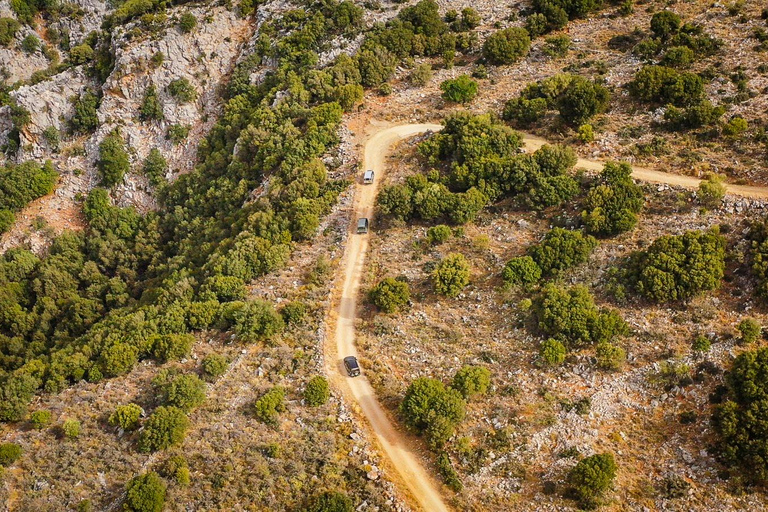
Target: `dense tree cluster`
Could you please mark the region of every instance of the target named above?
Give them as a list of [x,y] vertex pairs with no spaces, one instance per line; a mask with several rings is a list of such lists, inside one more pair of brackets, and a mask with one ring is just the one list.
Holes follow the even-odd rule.
[[528,85],[517,97],[506,102],[503,114],[504,119],[513,122],[523,127],[527,127],[541,119],[550,110],[557,110],[564,121],[570,125],[577,126],[589,121],[595,115],[603,112],[607,108],[611,93],[601,84],[576,75],[566,74],[560,74]]
[[629,164],[624,162],[620,163],[610,162],[604,166],[599,178],[590,189],[584,201],[584,210],[581,215],[588,232],[602,236],[613,236],[631,230],[637,222],[637,216],[643,207],[644,197],[641,187],[635,184],[631,177],[632,170]]
[[445,128],[420,145],[418,149],[428,165],[438,167],[440,171],[410,176],[405,183],[383,188],[377,202],[382,213],[403,220],[418,218],[424,220],[446,219],[459,224],[472,220],[488,201],[496,201],[506,197],[519,196],[526,205],[537,208],[557,205],[576,194],[579,188],[577,182],[567,174],[577,160],[573,151],[567,147],[546,145],[532,154],[520,154],[522,136],[487,115],[475,115],[459,112],[444,119]]
[[663,236],[657,239],[645,250],[634,254],[631,258],[628,270],[630,283],[638,293],[647,299],[660,303],[688,299],[701,292],[718,288],[725,271],[725,239],[720,235],[718,227],[705,231],[690,231],[678,236]]
[[23,208],[31,201],[52,192],[55,184],[58,179],[58,175],[50,161],[41,166],[33,161],[29,161],[18,165],[10,164],[4,167],[0,167],[0,233],[7,231],[13,224],[15,220],[14,212]]
[[[140,216],[134,209],[113,207],[107,191],[95,188],[85,201],[84,210],[89,226],[83,233],[64,233],[54,240],[48,254],[42,259],[23,249],[13,249],[0,257],[0,421],[19,420],[25,416],[27,403],[38,389],[54,393],[83,378],[93,382],[130,371],[137,361],[151,357],[163,361],[187,352],[191,333],[205,329],[232,330],[242,342],[264,341],[283,329],[283,319],[269,304],[244,302],[246,282],[286,263],[292,242],[311,236],[345,184],[328,180],[325,166],[319,159],[335,142],[345,100],[362,98],[362,76],[355,57],[343,55],[321,70],[315,68],[323,43],[340,32],[352,34],[361,27],[361,9],[352,3],[327,0],[297,10],[297,16],[265,22],[253,55],[243,60],[234,71],[226,94],[223,115],[200,146],[196,170],[161,188],[159,211]],[[183,411],[165,405],[149,417],[139,441],[140,449],[155,450],[173,443],[186,422]],[[107,184],[118,183],[129,167],[124,142],[110,135],[101,147],[99,167]],[[77,131],[89,131],[97,126],[98,96],[86,92],[77,102],[72,125]],[[110,20],[118,23],[157,7],[153,4],[145,8],[132,0],[119,6]],[[278,65],[257,85],[248,78],[263,59],[273,59]],[[109,70],[108,58],[97,50],[92,66],[100,73]],[[255,201],[250,193],[269,178],[268,192]],[[98,36],[87,42],[94,50],[109,38]],[[163,162],[153,162],[151,174],[165,174]]]
[[713,414],[712,423],[719,436],[718,453],[724,462],[739,469],[747,480],[756,483],[764,483],[768,478],[768,416],[764,413],[768,408],[768,348],[761,348],[755,351],[742,352],[735,360],[727,376],[728,394],[724,402],[718,405]]
[[758,221],[753,222],[749,232],[748,237],[751,242],[749,252],[751,260],[751,269],[753,274],[758,280],[756,293],[763,299],[768,299],[768,219],[763,219]]

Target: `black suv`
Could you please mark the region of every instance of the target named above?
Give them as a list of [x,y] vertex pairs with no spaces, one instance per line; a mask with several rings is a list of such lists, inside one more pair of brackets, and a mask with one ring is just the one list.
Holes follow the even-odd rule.
[[360,375],[360,367],[355,356],[349,356],[344,358],[343,362],[349,376],[351,377],[355,377]]

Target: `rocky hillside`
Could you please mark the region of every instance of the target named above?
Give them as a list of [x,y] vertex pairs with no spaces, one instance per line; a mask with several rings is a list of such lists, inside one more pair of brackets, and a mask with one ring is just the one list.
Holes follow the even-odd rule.
[[[0,511],[87,510],[218,510],[383,511],[419,508],[374,442],[357,408],[324,372],[331,304],[355,198],[361,147],[382,125],[443,122],[444,133],[420,136],[398,146],[382,180],[373,226],[357,344],[362,365],[394,422],[417,440],[420,461],[435,477],[446,502],[457,510],[557,510],[604,507],[613,510],[763,510],[766,506],[765,428],[758,412],[768,403],[764,341],[768,178],[768,10],[754,0],[729,3],[539,0],[514,2],[303,0],[213,2],[1,0],[0,10]],[[629,167],[605,161],[620,161],[669,174],[645,184]]]

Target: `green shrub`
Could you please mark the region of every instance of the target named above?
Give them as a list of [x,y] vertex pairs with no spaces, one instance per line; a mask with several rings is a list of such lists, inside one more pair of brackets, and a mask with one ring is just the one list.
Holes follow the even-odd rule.
[[39,386],[39,381],[28,375],[19,375],[8,378],[0,388],[0,421],[20,421],[27,414],[27,406]]
[[433,226],[427,229],[427,240],[429,244],[434,245],[438,245],[443,243],[447,241],[453,234],[451,229],[449,226],[440,224],[442,225]]
[[426,433],[431,447],[438,448],[452,435],[456,425],[462,420],[465,414],[465,402],[457,390],[445,387],[441,381],[429,378],[420,378],[415,380],[410,384],[400,405],[400,409],[408,425],[420,432]]
[[75,419],[69,418],[64,421],[62,425],[62,431],[65,437],[72,439],[79,437],[81,430],[81,422]]
[[527,127],[543,118],[547,110],[547,101],[542,98],[527,99],[522,97],[517,97],[506,102],[502,116],[506,121],[515,122],[522,127]]
[[533,308],[539,329],[545,334],[561,341],[568,346],[577,347],[611,341],[616,337],[625,335],[629,333],[629,327],[615,311],[600,309],[595,305],[593,298],[585,286],[577,286],[567,289],[561,288],[554,285],[547,285],[539,296],[535,299]]
[[188,33],[192,32],[197,25],[197,18],[193,14],[189,12],[185,12],[180,18],[179,27],[182,33]]
[[466,75],[461,75],[455,79],[444,80],[439,87],[442,91],[442,97],[447,101],[459,103],[468,103],[477,96],[478,87],[476,82]]
[[162,512],[165,503],[166,493],[166,485],[155,472],[150,471],[144,474],[136,476],[127,484],[123,509],[127,512]]
[[661,65],[673,68],[689,68],[696,58],[694,52],[691,48],[684,46],[676,46],[668,49],[664,55],[660,62]]
[[152,414],[145,423],[144,428],[141,433],[138,442],[138,449],[142,452],[151,452],[165,449],[180,444],[183,440],[190,423],[185,413],[181,410],[175,407],[159,406]]
[[188,356],[195,341],[195,337],[190,334],[166,334],[152,336],[148,341],[149,346],[148,350],[150,355],[157,360],[162,363],[174,360],[179,360]]
[[417,86],[423,86],[427,84],[431,79],[433,75],[432,67],[426,63],[422,63],[415,67],[410,74],[409,79],[412,85]]
[[59,150],[60,142],[61,142],[59,130],[53,126],[47,126],[43,132],[43,137],[46,141],[50,149],[55,152]]
[[596,359],[598,368],[610,371],[617,371],[621,369],[626,359],[626,353],[624,349],[618,345],[605,341],[596,344]]
[[21,27],[21,24],[13,18],[5,17],[0,17],[0,45],[7,47],[14,41],[16,34]]
[[168,458],[162,466],[161,474],[165,477],[173,480],[180,486],[185,487],[190,484],[190,473],[187,460],[182,455],[176,455]]
[[555,227],[547,233],[540,243],[529,247],[527,253],[539,268],[543,276],[555,276],[576,265],[585,263],[598,244],[594,237],[580,233],[582,232]]
[[640,295],[652,301],[659,303],[688,299],[701,292],[718,288],[724,274],[725,242],[717,227],[706,231],[690,231],[678,236],[663,236],[657,239],[645,250],[634,254],[630,259],[629,270],[630,283]]
[[497,31],[489,36],[486,40],[483,46],[483,57],[490,63],[496,65],[505,65],[514,63],[526,55],[530,48],[530,37],[528,33],[525,29],[516,27]]
[[718,436],[717,454],[725,464],[741,470],[741,475],[747,482],[761,484],[768,480],[768,416],[759,412],[768,409],[768,348],[761,348],[755,351],[744,352],[738,355],[727,374],[728,395],[725,401],[716,407],[712,419],[712,424]]
[[393,278],[389,277],[384,279],[371,289],[369,293],[369,298],[374,305],[382,311],[389,314],[394,313],[406,307],[410,300],[409,286],[406,282]]
[[194,88],[187,78],[179,78],[173,80],[168,84],[167,89],[170,95],[181,103],[188,103],[193,101],[197,98],[197,94]]
[[154,85],[150,85],[145,91],[145,93],[139,112],[141,120],[146,121],[156,120],[160,121],[164,119],[163,109],[158,96],[156,88]]
[[302,512],[354,512],[354,506],[352,500],[346,495],[340,492],[334,491],[326,491],[312,498],[308,507]]
[[69,53],[69,59],[70,63],[76,66],[79,65],[84,64],[93,60],[95,53],[93,49],[90,45],[84,43],[70,48]]
[[112,186],[122,182],[125,175],[130,169],[129,157],[125,147],[124,139],[115,131],[103,139],[99,146],[99,159],[97,164],[101,175],[102,181],[106,186]]
[[545,39],[545,44],[542,49],[547,56],[554,58],[565,57],[570,49],[571,44],[571,40],[569,36],[565,34],[554,35]]
[[168,169],[168,165],[166,160],[157,148],[151,149],[143,163],[142,168],[142,172],[153,186],[157,186],[165,181],[166,174]]
[[759,322],[752,318],[745,318],[738,324],[737,329],[741,335],[741,342],[744,344],[751,344],[756,342],[760,339],[762,328]]
[[590,124],[584,124],[578,127],[577,134],[577,138],[583,143],[589,143],[593,141],[595,137],[594,132],[593,126]]
[[116,426],[126,431],[135,430],[139,425],[140,418],[143,412],[141,407],[134,403],[130,403],[125,405],[117,406],[115,410],[109,417],[109,425]]
[[357,53],[355,60],[361,76],[361,85],[368,87],[376,87],[390,78],[394,72],[397,64],[397,59],[390,51],[380,46],[375,46],[372,50],[365,49]]
[[548,22],[546,16],[540,13],[533,13],[526,18],[525,25],[525,29],[531,38],[535,38],[544,34],[548,31]]
[[198,376],[189,374],[190,375],[178,375],[162,387],[161,392],[164,404],[181,410],[187,413],[201,405],[205,401],[206,395],[206,385]]
[[535,284],[540,281],[542,273],[541,269],[531,256],[524,256],[513,258],[506,263],[501,275],[507,285],[522,285],[527,286]]
[[581,506],[588,508],[593,508],[598,504],[600,499],[611,487],[616,476],[617,467],[613,455],[609,453],[592,455],[582,460],[570,470],[568,477],[569,484],[573,487],[574,493]]
[[269,303],[264,301],[256,300],[247,302],[243,306],[236,309],[233,314],[234,327],[233,330],[241,340],[248,342],[254,342],[267,340],[282,331],[285,325],[281,315],[275,311],[273,306]]
[[326,403],[330,397],[330,388],[327,379],[322,376],[316,376],[308,381],[304,393],[304,398],[307,404],[312,407],[317,407]]
[[174,144],[178,144],[184,141],[188,137],[191,127],[187,125],[175,124],[169,126],[166,137]]
[[707,336],[701,335],[697,335],[694,340],[691,347],[693,351],[698,352],[708,352],[711,347],[711,342]]
[[9,210],[5,209],[0,209],[0,233],[3,233],[10,229],[15,223],[15,216],[13,212]]
[[629,85],[629,91],[636,98],[643,101],[662,104],[670,103],[676,106],[685,106],[697,104],[702,100],[704,92],[704,86],[702,78],[696,74],[685,72],[681,73],[669,67],[652,65],[648,65],[639,70]]
[[456,492],[459,492],[464,488],[458,474],[454,468],[447,453],[443,451],[437,456],[437,467],[446,485],[452,490]]
[[723,176],[715,173],[708,173],[706,177],[700,182],[697,192],[697,197],[701,204],[707,207],[713,208],[720,205],[726,193],[726,187]]
[[725,111],[725,107],[721,106],[714,106],[708,99],[684,108],[678,108],[669,104],[664,113],[664,119],[671,130],[679,130],[696,129],[709,126],[713,126],[717,124]]
[[282,387],[276,386],[257,399],[254,405],[254,414],[260,421],[273,426],[277,426],[278,422],[278,414],[285,410],[284,398],[285,392]]
[[203,374],[206,380],[213,381],[222,375],[228,370],[229,362],[225,356],[218,354],[209,354],[202,359],[201,366]]
[[557,366],[562,365],[565,361],[567,351],[565,346],[560,341],[550,338],[540,343],[539,357],[542,362],[548,366]]
[[12,443],[4,443],[0,445],[0,467],[7,467],[13,464],[21,457],[22,453],[22,448],[18,444]]
[[573,126],[577,126],[586,122],[595,115],[604,111],[607,106],[610,99],[610,93],[606,88],[599,84],[590,81],[581,77],[574,77],[559,97],[558,105],[558,109],[561,116],[567,123]]
[[27,53],[31,54],[37,51],[40,47],[40,41],[35,35],[31,34],[23,39],[21,43],[21,49]]
[[48,410],[42,409],[33,412],[30,416],[30,423],[34,429],[38,430],[42,430],[49,426],[52,422],[52,413]]
[[450,386],[461,393],[465,400],[468,400],[474,396],[479,395],[484,395],[487,391],[490,385],[491,379],[491,373],[487,368],[478,366],[464,366],[456,373]]
[[663,39],[667,39],[678,32],[682,24],[682,20],[676,13],[666,10],[656,12],[653,16],[650,23],[650,27],[655,36]]
[[630,230],[636,225],[638,213],[642,210],[644,199],[642,188],[634,183],[631,177],[632,170],[628,163],[607,162],[604,167],[600,177],[590,189],[585,199],[584,204],[585,209],[582,213],[582,219],[586,226],[588,232],[604,236],[613,236]]
[[446,256],[436,267],[431,276],[436,293],[450,297],[455,297],[469,284],[470,276],[470,267],[468,262],[462,254],[453,253]]
[[734,116],[723,126],[722,130],[724,135],[732,137],[738,136],[748,130],[748,124],[746,120],[742,117],[738,116]]
[[71,126],[73,131],[79,133],[88,133],[94,131],[99,125],[97,113],[100,101],[98,96],[89,91],[87,91],[75,101],[74,108],[74,114],[70,121]]

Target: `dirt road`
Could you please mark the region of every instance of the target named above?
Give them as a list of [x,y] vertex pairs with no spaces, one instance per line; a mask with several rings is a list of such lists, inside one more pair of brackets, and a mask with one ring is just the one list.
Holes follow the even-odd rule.
[[[355,378],[348,378],[341,362],[344,356],[357,355],[355,343],[355,321],[357,314],[358,293],[368,248],[368,235],[355,234],[357,219],[363,217],[372,218],[378,184],[383,181],[386,170],[386,157],[393,145],[400,140],[429,130],[438,131],[443,126],[435,124],[410,124],[382,128],[367,140],[364,150],[363,169],[374,169],[376,181],[371,185],[363,185],[358,181],[354,214],[342,264],[344,278],[341,296],[336,296],[334,301],[336,314],[335,345],[326,344],[326,363],[328,373],[335,382],[340,383],[359,406],[389,462],[397,471],[400,480],[407,488],[414,502],[425,512],[449,511],[443,499],[442,487],[424,468],[416,451],[418,445],[411,436],[395,428],[387,414],[379,403],[363,369],[363,374]],[[698,187],[700,180],[692,177],[672,174],[641,167],[633,167],[633,177],[639,180],[694,188]],[[728,185],[728,193],[751,198],[768,199],[768,187],[757,187]],[[543,138],[524,133],[525,148],[532,152],[548,142]],[[603,162],[579,158],[577,167],[593,170],[602,170]],[[375,231],[376,225],[371,223],[371,229]]]
[[[408,489],[416,505],[426,512],[440,512],[449,510],[443,500],[441,487],[425,469],[414,450],[417,445],[409,436],[396,429],[379,403],[363,369],[363,375],[348,379],[341,363],[342,358],[351,355],[357,356],[355,344],[355,322],[359,287],[368,245],[368,235],[359,235],[352,232],[349,236],[342,265],[344,279],[341,297],[336,297],[336,354],[327,354],[327,364],[334,364],[333,371],[341,374],[349,392],[360,407],[386,456],[397,471],[402,482]],[[364,169],[374,169],[376,176],[373,185],[357,185],[355,211],[350,228],[355,230],[358,217],[372,218],[377,186],[382,181],[385,170],[385,157],[394,143],[409,136],[427,131],[440,129],[441,125],[415,124],[388,128],[378,132],[367,141],[364,152]]]
[[[693,177],[669,173],[639,166],[633,166],[632,177],[640,181],[678,186],[693,189],[697,188],[701,180]],[[768,187],[727,184],[726,189],[728,194],[755,199],[768,199]],[[531,134],[523,133],[525,146],[529,153],[548,143],[545,139]],[[579,158],[577,162],[576,167],[594,171],[600,171],[605,163],[602,161]]]

